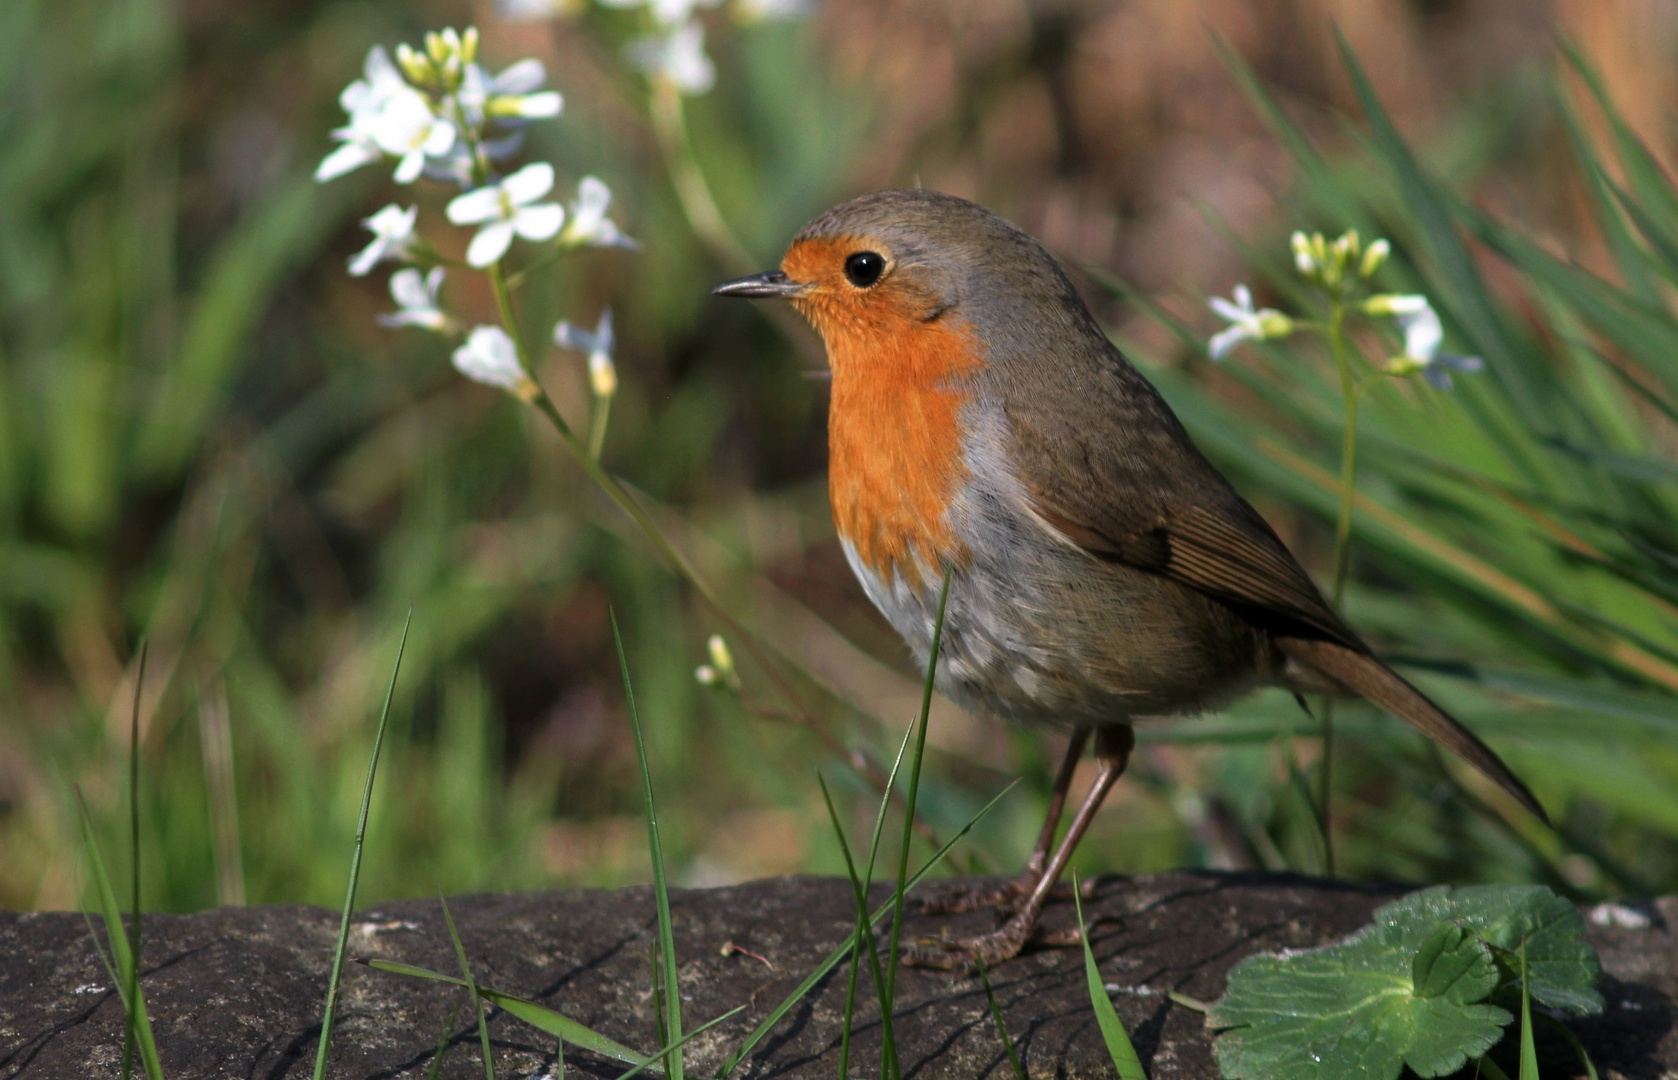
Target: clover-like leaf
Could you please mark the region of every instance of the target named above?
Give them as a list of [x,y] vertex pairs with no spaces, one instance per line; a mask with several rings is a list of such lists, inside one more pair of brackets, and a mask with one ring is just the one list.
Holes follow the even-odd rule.
[[1450,920],[1503,952],[1504,965],[1511,977],[1519,976],[1516,954],[1525,938],[1528,985],[1533,998],[1547,1006],[1576,1015],[1600,1014],[1605,1002],[1595,987],[1601,973],[1596,951],[1584,940],[1584,922],[1574,905],[1545,887],[1536,885],[1518,886],[1486,885],[1448,889]]
[[1593,988],[1599,969],[1593,949],[1582,940],[1583,923],[1570,903],[1537,886],[1438,887],[1419,891],[1376,910],[1373,923],[1339,944],[1316,950],[1250,957],[1231,970],[1226,996],[1213,1006],[1206,1023],[1219,1032],[1214,1053],[1227,1080],[1395,1080],[1406,1065],[1422,1078],[1451,1073],[1496,1045],[1512,1015],[1487,999],[1520,974],[1516,950],[1526,941],[1529,985],[1533,996],[1556,1008],[1582,1013],[1601,1009],[1601,998]]
[[1453,1004],[1467,1004],[1483,1000],[1499,983],[1499,971],[1488,944],[1454,923],[1442,924],[1424,941],[1412,960],[1412,993],[1420,999],[1442,997]]

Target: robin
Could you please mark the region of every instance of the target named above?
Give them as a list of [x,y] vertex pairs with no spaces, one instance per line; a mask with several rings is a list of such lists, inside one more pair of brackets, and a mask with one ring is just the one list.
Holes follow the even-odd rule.
[[[718,296],[788,299],[823,338],[832,374],[829,432],[831,508],[845,555],[865,591],[926,669],[946,570],[951,578],[936,686],[963,707],[1028,726],[1071,729],[1071,744],[1056,777],[1046,822],[1023,875],[1001,891],[955,899],[944,911],[996,904],[1013,913],[996,931],[976,938],[912,946],[904,959],[927,966],[992,965],[1016,955],[1029,940],[1071,854],[1128,761],[1137,721],[1211,711],[1263,686],[1370,699],[1465,759],[1536,815],[1544,812],[1527,788],[1486,745],[1380,660],[1330,606],[1276,534],[1198,449],[1158,392],[1109,341],[1057,261],[1029,235],[976,203],[931,191],[890,189],[841,204],[807,224],[792,241],[778,270],[720,284]],[[1053,843],[1077,760],[1093,734],[1098,772],[1060,844]]]

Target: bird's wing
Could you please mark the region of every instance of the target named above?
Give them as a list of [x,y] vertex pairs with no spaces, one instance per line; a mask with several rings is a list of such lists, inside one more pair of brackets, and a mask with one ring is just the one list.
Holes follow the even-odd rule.
[[1093,391],[1060,396],[1053,416],[1040,411],[1035,396],[1017,396],[1007,409],[1012,457],[1024,483],[1029,509],[1046,525],[1096,557],[1162,575],[1238,608],[1255,622],[1279,633],[1320,637],[1366,652],[1360,638],[1333,612],[1311,580],[1267,523],[1201,454],[1151,383],[1117,357]]
[[1313,583],[1266,524],[1243,500],[1239,517],[1230,517],[1231,506],[1218,509],[1189,505],[1112,536],[1100,526],[1084,523],[1091,517],[1033,497],[1030,508],[1041,520],[1094,556],[1170,578],[1238,608],[1268,629],[1298,633],[1300,626],[1333,641],[1361,650],[1362,642],[1328,607]]

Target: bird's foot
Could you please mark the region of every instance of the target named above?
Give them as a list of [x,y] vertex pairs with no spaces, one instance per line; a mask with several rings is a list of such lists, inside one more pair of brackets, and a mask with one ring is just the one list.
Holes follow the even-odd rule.
[[[1040,872],[1029,868],[1017,878],[1001,885],[981,888],[966,886],[951,888],[918,899],[917,913],[923,915],[959,914],[987,908],[996,908],[1000,919],[1016,914],[1040,881]],[[1050,892],[1048,899],[1069,900],[1073,898],[1073,886],[1064,882],[1056,884]],[[1083,899],[1089,899],[1093,894],[1093,882],[1084,882]]]
[[1050,932],[1038,926],[1035,919],[1026,919],[1023,913],[1013,917],[999,929],[988,934],[962,938],[924,938],[903,947],[899,957],[907,966],[959,971],[973,975],[981,962],[987,970],[1019,954],[1028,942],[1053,947],[1067,947],[1081,944],[1082,938],[1077,928]]

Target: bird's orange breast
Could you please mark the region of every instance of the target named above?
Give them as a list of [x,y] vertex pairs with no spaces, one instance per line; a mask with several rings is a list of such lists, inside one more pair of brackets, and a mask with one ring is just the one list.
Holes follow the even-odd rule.
[[[926,297],[893,291],[890,282],[853,296],[815,295],[796,301],[824,338],[833,375],[829,421],[830,495],[836,528],[863,563],[889,582],[895,573],[914,586],[921,584],[923,566],[965,562],[968,552],[951,528],[947,508],[970,473],[963,454],[960,412],[969,395],[963,379],[983,366],[983,348],[969,325],[953,316],[926,319]],[[819,265],[835,259],[825,243],[807,243],[791,252],[782,267],[796,280],[809,280],[810,270],[800,263]]]

